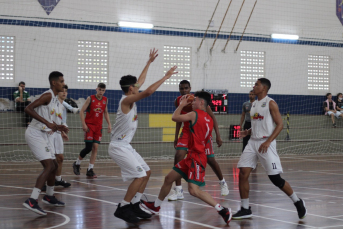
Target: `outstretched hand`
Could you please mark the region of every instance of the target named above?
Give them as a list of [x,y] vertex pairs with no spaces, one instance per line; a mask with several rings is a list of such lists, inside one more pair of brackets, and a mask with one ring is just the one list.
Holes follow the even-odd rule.
[[176,65],[172,67],[165,75],[165,78],[166,76],[168,80],[172,75],[179,73],[177,72],[175,72],[175,71],[177,67]]
[[155,47],[152,51],[150,48],[149,61],[150,62],[152,63],[158,55],[158,53],[157,55],[158,49],[155,50]]
[[184,107],[191,103],[192,102],[188,102],[188,99],[189,95],[183,95],[180,99],[180,101],[179,106]]

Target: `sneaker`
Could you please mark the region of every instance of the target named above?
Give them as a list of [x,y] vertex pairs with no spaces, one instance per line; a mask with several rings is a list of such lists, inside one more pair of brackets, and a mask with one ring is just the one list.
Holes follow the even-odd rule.
[[219,183],[221,187],[221,195],[224,196],[228,195],[229,193],[229,191],[227,183],[225,181],[223,182],[219,182]]
[[42,202],[46,203],[47,204],[56,206],[60,207],[64,207],[65,205],[65,203],[58,200],[57,200],[55,196],[51,196],[45,195],[42,200]]
[[63,186],[65,188],[69,187],[70,185],[71,187],[71,184],[62,179],[59,181],[55,180],[55,186]]
[[132,204],[132,209],[135,214],[138,218],[141,218],[146,219],[151,218],[152,214],[150,212],[148,213],[145,209],[141,209],[144,207],[142,207],[140,202],[136,202],[138,203]]
[[225,222],[225,223],[229,224],[229,221],[230,223],[232,217],[232,213],[230,208],[224,208],[220,211],[218,211],[218,214],[221,215]]
[[126,205],[122,207],[121,208],[121,203],[119,203],[117,208],[115,212],[114,211],[114,216],[123,220],[129,223],[131,223],[135,224],[139,222],[139,220],[133,211],[132,206],[131,204]]
[[160,209],[160,205],[159,207],[155,207],[154,204],[156,202],[151,202],[143,201],[142,199],[142,206],[147,210],[154,214],[158,214]]
[[252,217],[252,213],[251,208],[250,206],[249,209],[246,209],[242,207],[241,208],[237,213],[235,213],[232,217],[232,219],[239,219],[250,218]]
[[305,202],[301,199],[298,199],[300,200],[294,203],[294,204],[297,210],[299,219],[303,219],[305,218],[307,214],[307,210],[305,206]]
[[93,169],[87,169],[86,177],[87,176],[91,178],[97,178],[97,176],[94,172]]
[[333,128],[336,128],[337,126],[337,124],[335,122],[333,125]]
[[172,190],[172,194],[168,197],[168,201],[173,201],[180,200],[184,199],[183,190],[184,189],[179,189],[175,187],[173,191]]
[[47,215],[47,214],[44,210],[39,207],[37,200],[36,200],[32,198],[28,198],[23,204],[23,206],[32,211],[38,214],[43,215]]
[[73,164],[73,170],[75,175],[80,175],[80,169],[81,171],[80,165],[77,165],[75,161]]

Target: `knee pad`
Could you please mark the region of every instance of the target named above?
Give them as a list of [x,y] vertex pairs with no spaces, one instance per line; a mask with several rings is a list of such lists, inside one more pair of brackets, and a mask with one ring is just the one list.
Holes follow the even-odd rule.
[[86,147],[80,152],[80,156],[83,158],[92,151],[93,142],[86,142]]
[[278,175],[268,175],[269,178],[274,185],[281,189],[283,188],[285,184],[285,180],[282,178],[281,178],[280,174],[276,174]]

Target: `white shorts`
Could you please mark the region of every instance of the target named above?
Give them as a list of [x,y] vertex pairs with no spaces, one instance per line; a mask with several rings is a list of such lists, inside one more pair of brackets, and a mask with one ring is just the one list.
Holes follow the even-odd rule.
[[330,117],[331,114],[335,114],[333,115],[337,118],[339,118],[342,113],[338,111],[335,112],[337,113],[331,112],[333,111],[329,111],[327,113]]
[[48,133],[29,127],[28,127],[25,132],[25,138],[28,145],[31,150],[38,161],[40,161],[48,159],[55,159],[55,151],[54,147],[50,142],[48,137]]
[[276,146],[276,140],[272,141],[266,153],[259,153],[258,150],[261,144],[265,142],[268,139],[264,139],[258,140],[250,139],[241,156],[237,166],[239,168],[245,167],[249,167],[255,169],[257,164],[257,162],[259,159],[263,167],[268,175],[274,175],[278,174],[283,173],[283,172],[280,159],[277,153]]
[[51,135],[48,135],[49,142],[52,144],[55,150],[55,154],[63,154],[64,150],[64,146],[62,137],[60,133],[56,133],[56,132]]
[[151,169],[149,167],[144,160],[129,143],[124,145],[116,143],[110,142],[108,152],[111,157],[121,169],[121,172],[122,178],[124,182],[135,178],[139,178],[144,177],[148,174],[145,173]]

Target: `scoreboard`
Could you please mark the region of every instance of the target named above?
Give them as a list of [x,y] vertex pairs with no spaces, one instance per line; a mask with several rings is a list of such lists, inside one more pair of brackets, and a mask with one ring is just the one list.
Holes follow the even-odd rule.
[[211,94],[211,103],[209,104],[211,108],[212,112],[217,113],[221,113],[223,114],[228,112],[228,100],[227,96],[228,94],[228,90],[218,89],[205,89],[203,90]]

